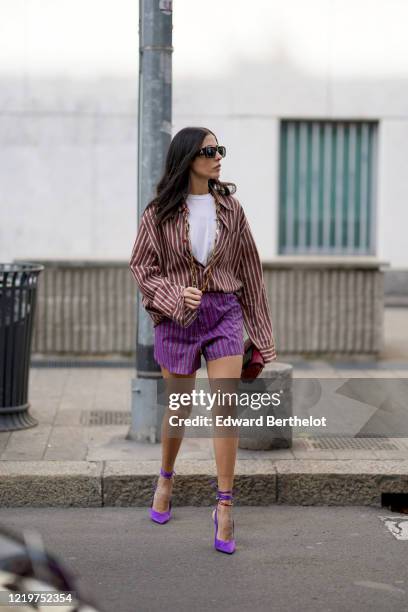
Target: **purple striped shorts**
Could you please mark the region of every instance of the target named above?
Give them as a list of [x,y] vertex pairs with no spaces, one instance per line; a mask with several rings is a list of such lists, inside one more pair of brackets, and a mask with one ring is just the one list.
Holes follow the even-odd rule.
[[216,359],[224,356],[242,355],[244,351],[244,341],[243,318],[241,306],[237,296],[232,292],[228,293],[217,291],[215,292],[203,292],[196,319],[186,329],[170,318],[166,318],[154,327],[155,340],[154,345],[154,357],[157,363],[167,368],[171,373],[180,374],[191,374],[201,367],[201,352],[207,361]]

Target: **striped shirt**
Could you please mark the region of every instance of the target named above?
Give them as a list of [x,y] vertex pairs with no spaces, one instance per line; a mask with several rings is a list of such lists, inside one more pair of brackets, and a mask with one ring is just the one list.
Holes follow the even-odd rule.
[[[237,197],[221,195],[216,190],[210,190],[219,203],[220,228],[213,254],[206,266],[193,257],[196,268],[197,286],[201,288],[207,275],[207,268],[211,265],[211,274],[206,291],[235,292],[240,302],[243,314],[244,324],[249,337],[258,349],[266,363],[277,359],[272,327],[271,315],[264,282],[262,266],[259,255],[247,218]],[[155,203],[149,204],[143,212],[130,259],[130,267],[142,295],[142,303],[156,327],[165,317],[172,319],[184,327],[188,327],[196,318],[198,309],[190,309],[184,302],[184,289],[192,285],[189,241],[185,229],[185,215],[189,214],[187,203],[183,201],[178,208],[174,219],[168,219],[157,227],[155,223]]]

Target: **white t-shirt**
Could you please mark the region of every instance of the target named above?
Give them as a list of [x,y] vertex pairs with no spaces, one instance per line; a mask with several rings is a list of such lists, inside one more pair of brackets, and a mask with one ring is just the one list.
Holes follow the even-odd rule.
[[188,194],[186,201],[189,211],[190,238],[194,257],[204,265],[206,265],[208,258],[213,250],[216,232],[216,210],[214,198],[210,193],[199,195]]

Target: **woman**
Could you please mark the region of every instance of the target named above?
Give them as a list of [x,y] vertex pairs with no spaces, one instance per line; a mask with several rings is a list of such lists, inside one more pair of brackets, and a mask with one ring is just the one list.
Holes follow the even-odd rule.
[[[206,128],[186,127],[175,135],[168,150],[164,174],[157,186],[157,195],[144,210],[130,261],[130,267],[142,294],[142,303],[152,319],[154,326],[154,358],[160,364],[163,377],[169,381],[182,378],[190,389],[194,389],[196,373],[201,364],[201,351],[205,357],[209,379],[225,379],[238,382],[241,376],[243,349],[243,325],[266,363],[276,359],[270,312],[265,289],[261,261],[244,210],[233,194],[237,190],[235,184],[220,182],[221,160],[226,154],[225,147],[219,146],[215,134]],[[234,524],[232,517],[232,493],[238,438],[236,434],[226,437],[214,436],[214,442],[218,487],[213,518],[215,525],[214,548],[222,552],[231,553],[235,551]],[[162,465],[150,512],[151,519],[158,523],[165,523],[171,518],[171,499],[175,462],[183,437],[168,437],[168,414],[162,424]]]

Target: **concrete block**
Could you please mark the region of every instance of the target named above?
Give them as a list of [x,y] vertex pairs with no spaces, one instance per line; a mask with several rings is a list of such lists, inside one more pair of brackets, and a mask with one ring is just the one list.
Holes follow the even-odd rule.
[[381,507],[381,493],[408,493],[408,460],[375,461],[369,460],[315,461],[306,459],[290,461],[283,460],[276,463],[277,477],[277,503],[283,504],[308,505],[363,505]]
[[101,476],[103,463],[91,463],[83,461],[0,461],[0,507],[15,507],[26,506],[33,507],[56,506],[69,507],[73,506],[84,507],[97,507],[102,505]]
[[[160,469],[161,461],[131,462],[106,462],[103,479],[104,506],[150,506],[154,489]],[[173,500],[174,505],[207,506],[214,504],[216,491],[216,466],[213,460],[182,460],[177,462]],[[268,505],[276,502],[276,471],[273,462],[269,460],[238,460],[236,468],[234,483],[234,504],[239,505]]]
[[[266,390],[269,394],[282,391],[281,396],[281,404],[277,407],[269,406],[263,407],[256,411],[249,407],[239,415],[244,418],[257,417],[262,415],[266,424],[266,415],[274,415],[280,418],[286,418],[292,416],[292,378],[293,368],[290,364],[274,361],[267,364],[258,379],[254,382],[248,385],[248,393],[251,393],[251,386],[256,384],[254,391],[259,393],[259,383],[256,381],[259,379],[266,379]],[[267,450],[289,448],[292,446],[292,428],[288,426],[276,427],[269,427],[265,425],[262,427],[252,427],[250,431],[250,435],[245,436],[245,431],[242,427],[240,431],[239,448],[253,450]],[[242,384],[241,388],[244,390],[246,385]],[[273,380],[272,384],[269,382]]]

